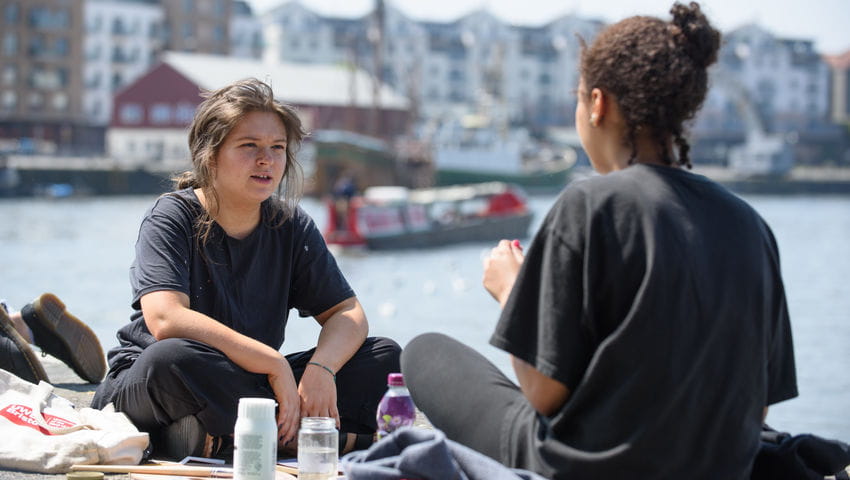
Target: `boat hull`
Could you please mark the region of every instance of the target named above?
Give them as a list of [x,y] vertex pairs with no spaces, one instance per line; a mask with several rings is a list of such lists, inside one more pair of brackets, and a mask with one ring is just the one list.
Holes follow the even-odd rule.
[[542,171],[534,173],[520,173],[516,174],[452,169],[440,169],[435,172],[435,185],[442,186],[488,182],[495,181],[518,185],[527,190],[548,189],[559,189],[566,185],[569,179],[571,167],[566,167],[550,171]]
[[530,213],[516,215],[484,218],[468,221],[461,225],[436,226],[432,229],[421,231],[413,231],[384,236],[365,238],[367,248],[375,250],[438,247],[451,244],[485,242],[494,242],[503,239],[526,239],[533,215]]

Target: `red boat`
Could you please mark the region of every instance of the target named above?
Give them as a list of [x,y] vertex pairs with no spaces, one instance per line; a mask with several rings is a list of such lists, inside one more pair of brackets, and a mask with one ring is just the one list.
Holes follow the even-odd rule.
[[519,187],[499,182],[484,183],[424,189],[409,189],[402,187],[370,187],[361,195],[328,201],[328,224],[324,232],[325,240],[329,245],[352,246],[364,246],[371,249],[425,248],[467,242],[486,242],[504,239],[518,239],[527,237],[532,215],[528,208],[525,194]]

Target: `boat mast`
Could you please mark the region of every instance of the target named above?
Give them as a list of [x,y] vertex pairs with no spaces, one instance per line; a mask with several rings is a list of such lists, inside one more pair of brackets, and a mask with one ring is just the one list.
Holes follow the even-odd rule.
[[383,75],[383,39],[385,31],[385,6],[383,0],[376,0],[373,14],[372,23],[369,29],[368,34],[369,39],[373,45],[373,57],[372,92],[373,107],[372,118],[372,132],[375,137],[382,138],[383,134],[382,130],[380,106],[381,106],[380,93],[381,83]]

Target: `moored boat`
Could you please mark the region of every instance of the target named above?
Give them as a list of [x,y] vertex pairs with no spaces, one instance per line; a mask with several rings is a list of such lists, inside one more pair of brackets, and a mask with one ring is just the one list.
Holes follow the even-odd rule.
[[502,239],[526,238],[532,218],[524,192],[517,186],[499,182],[482,183],[423,189],[408,189],[404,187],[369,187],[362,196],[335,199],[328,202],[328,223],[324,232],[325,240],[329,245],[352,246],[364,246],[371,249],[425,248],[457,243],[494,241]]
[[491,181],[497,181],[519,185],[527,189],[559,189],[567,183],[570,173],[576,162],[576,152],[572,147],[534,140],[525,128],[501,126],[490,117],[482,115],[468,115],[459,120],[447,120],[436,129],[431,138],[433,150],[436,185],[447,185]]

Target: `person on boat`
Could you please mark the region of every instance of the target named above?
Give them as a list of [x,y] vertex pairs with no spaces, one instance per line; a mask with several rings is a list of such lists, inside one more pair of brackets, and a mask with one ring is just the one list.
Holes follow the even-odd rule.
[[95,333],[85,324],[67,310],[65,305],[54,293],[44,293],[17,311],[10,309],[4,301],[0,301],[0,367],[31,383],[51,382],[39,358],[31,348],[31,344],[38,346],[44,354],[49,354],[65,363],[81,378],[90,383],[97,383],[104,377],[106,370],[106,361],[102,347]]
[[646,16],[631,17],[602,30],[591,44],[582,46],[575,127],[598,175],[565,187],[527,248],[503,239],[484,262],[483,286],[501,305],[501,315],[489,342],[510,354],[518,386],[477,351],[435,332],[414,338],[402,353],[402,370],[415,403],[446,436],[513,467],[532,470],[554,479],[617,478],[749,479],[768,405],[797,396],[792,340],[776,241],[768,225],[745,201],[705,177],[686,171],[691,165],[683,125],[696,115],[708,88],[708,68],[716,59],[721,37],[696,3],[672,5],[672,21]]
[[[246,79],[205,94],[190,126],[189,143],[193,169],[176,178],[176,190],[159,197],[142,219],[130,274],[133,296],[131,321],[116,333],[120,344],[109,353],[110,369],[91,402],[98,409],[111,402],[141,430],[151,434],[154,454],[180,459],[187,455],[228,456],[240,397],[262,397],[276,399],[280,447],[292,454],[301,416],[335,417],[340,431],[340,452],[370,446],[377,427],[374,413],[386,386],[387,373],[399,371],[400,346],[388,338],[367,337],[368,325],[364,310],[337,265],[312,219],[297,204],[302,180],[295,154],[305,133],[293,109],[275,100],[271,87],[255,79]],[[321,326],[316,347],[307,351],[281,354],[290,309],[297,309],[301,317],[312,316]]]
[[335,211],[336,225],[336,230],[347,230],[349,226],[348,214],[352,199],[357,194],[357,187],[353,175],[345,170],[334,183],[332,189],[332,200]]

